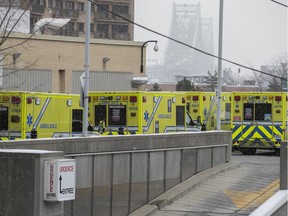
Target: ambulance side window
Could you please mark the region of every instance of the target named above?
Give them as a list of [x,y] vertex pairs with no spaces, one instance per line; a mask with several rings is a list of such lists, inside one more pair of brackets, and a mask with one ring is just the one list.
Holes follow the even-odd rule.
[[231,118],[231,103],[226,103],[225,106],[225,120],[230,120]]
[[8,130],[8,107],[6,106],[0,106],[0,130]]
[[185,110],[185,106],[176,106],[176,125],[185,125],[185,114],[186,116]]
[[83,111],[80,109],[73,109],[72,112],[72,120],[78,120],[82,121],[83,115]]
[[244,113],[243,119],[246,120],[253,120],[254,118],[253,113],[254,115],[254,107],[253,105],[255,104],[247,103],[245,104],[244,105],[244,111],[243,115]]
[[106,116],[106,105],[96,105],[95,108],[95,125],[99,125],[100,121],[104,121],[107,125]]
[[82,130],[82,125],[83,111],[79,109],[73,109],[72,112],[72,132],[81,132]]

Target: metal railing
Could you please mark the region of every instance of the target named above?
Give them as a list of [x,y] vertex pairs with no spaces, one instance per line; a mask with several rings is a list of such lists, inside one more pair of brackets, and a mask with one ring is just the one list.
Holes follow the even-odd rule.
[[75,201],[69,201],[65,202],[65,215],[114,215],[127,215],[134,211],[181,182],[199,172],[225,162],[228,160],[227,156],[227,152],[229,148],[228,144],[217,145],[190,147],[140,150],[104,152],[100,153],[72,154],[65,155],[76,159],[77,168],[76,169],[76,197]]

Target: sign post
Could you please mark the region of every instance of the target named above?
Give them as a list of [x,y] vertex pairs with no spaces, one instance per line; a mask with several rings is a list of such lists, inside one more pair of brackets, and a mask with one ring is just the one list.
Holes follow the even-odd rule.
[[45,161],[44,178],[44,201],[58,201],[75,200],[75,182],[76,174],[75,176],[76,168],[76,164],[75,159],[58,159],[52,160]]

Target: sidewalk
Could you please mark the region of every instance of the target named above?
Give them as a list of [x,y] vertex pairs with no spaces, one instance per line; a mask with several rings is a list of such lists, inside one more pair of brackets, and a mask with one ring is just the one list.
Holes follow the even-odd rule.
[[[181,183],[134,212],[129,216],[142,216],[147,215],[164,216],[176,216],[181,215],[198,216],[207,215],[211,216],[230,215],[248,215],[279,190],[279,164],[267,161],[266,163],[253,161],[245,162],[234,161],[217,166],[208,170],[203,171]],[[272,157],[271,160],[278,160]]]

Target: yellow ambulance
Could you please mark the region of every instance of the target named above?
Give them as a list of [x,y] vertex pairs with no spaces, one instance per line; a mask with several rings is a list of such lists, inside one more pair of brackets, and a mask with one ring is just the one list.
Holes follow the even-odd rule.
[[233,146],[234,148],[238,148],[242,153],[251,155],[256,153],[257,149],[265,149],[274,150],[278,155],[281,141],[287,140],[286,128],[287,126],[287,92],[233,92],[231,96],[232,99],[231,104],[231,122]]
[[146,91],[140,92],[119,91],[117,92],[89,92],[89,120],[94,127],[95,130],[104,135],[121,134],[140,134],[163,133],[186,131],[200,131],[201,127],[197,123],[188,113],[186,107],[186,94],[183,92],[150,92]]
[[[187,109],[193,119],[197,119],[198,124],[200,123],[202,126],[202,130],[217,130],[217,107],[218,101],[215,92],[196,92],[190,91],[192,92],[186,92],[187,100]],[[231,97],[229,92],[221,92],[221,112],[220,116],[221,122],[221,130],[231,130],[230,126],[231,126],[230,119],[231,121]]]
[[18,139],[35,138],[64,137],[80,135],[82,130],[82,113],[83,108],[79,106],[80,95],[31,92],[20,91],[22,92],[12,91],[9,92],[5,91],[0,91],[0,138],[4,140]]

